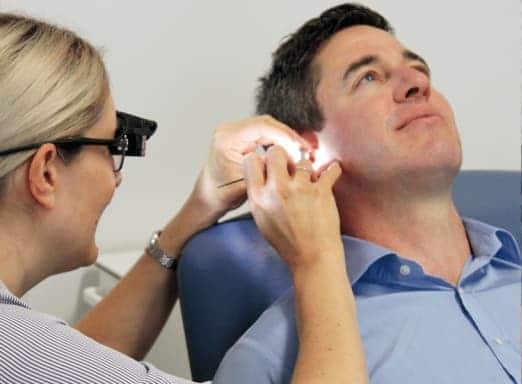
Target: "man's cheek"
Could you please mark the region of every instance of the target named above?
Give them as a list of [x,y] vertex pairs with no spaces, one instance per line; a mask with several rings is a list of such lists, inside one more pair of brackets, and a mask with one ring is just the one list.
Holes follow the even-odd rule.
[[454,121],[454,113],[452,108],[450,104],[446,98],[441,94],[435,91],[433,93],[432,102],[439,113],[444,116],[446,120],[450,121]]

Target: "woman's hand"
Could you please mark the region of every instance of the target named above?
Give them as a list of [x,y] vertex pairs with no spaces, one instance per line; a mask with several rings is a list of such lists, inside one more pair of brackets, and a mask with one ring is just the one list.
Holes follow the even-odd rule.
[[294,273],[297,267],[312,265],[323,257],[343,257],[340,229],[339,217],[332,190],[333,185],[341,173],[340,165],[333,163],[322,173],[316,175],[309,161],[303,160],[294,164],[282,147],[274,146],[268,150],[265,161],[256,153],[252,153],[245,157],[243,163],[247,184],[248,196],[251,210],[257,225],[265,237],[279,252]]
[[302,149],[312,152],[313,150],[310,144],[289,127],[269,116],[258,116],[235,123],[223,124],[215,130],[212,141],[208,160],[199,177],[193,192],[194,196],[207,207],[216,220],[228,211],[241,205],[246,200],[246,184],[244,180],[219,188],[219,186],[244,177],[242,162],[245,155],[256,151],[257,146],[267,146],[275,144],[283,146],[287,150],[296,150]]
[[257,225],[265,237],[279,252],[288,265],[292,273],[295,303],[295,312],[299,341],[299,351],[292,378],[292,384],[309,383],[369,383],[362,344],[357,323],[355,300],[348,279],[340,231],[339,217],[332,188],[342,171],[337,163],[332,163],[324,172],[314,173],[309,161],[300,161],[295,165],[281,147],[273,146],[268,150],[265,161],[256,153],[249,154],[243,161],[250,207]]

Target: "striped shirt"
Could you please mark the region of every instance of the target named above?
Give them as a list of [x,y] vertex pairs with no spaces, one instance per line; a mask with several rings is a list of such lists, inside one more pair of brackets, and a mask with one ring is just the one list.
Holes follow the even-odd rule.
[[8,291],[4,284],[0,280],[0,384],[63,384],[75,383],[134,384],[140,383],[177,384],[187,384],[193,382],[172,376],[159,370],[149,363],[137,361],[117,351],[104,346],[69,326],[63,320],[33,310],[25,303]]

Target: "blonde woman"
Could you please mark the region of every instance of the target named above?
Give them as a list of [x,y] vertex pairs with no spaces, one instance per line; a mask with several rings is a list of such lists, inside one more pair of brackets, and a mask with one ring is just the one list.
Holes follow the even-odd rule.
[[[144,142],[155,132],[155,122],[116,111],[104,65],[96,49],[72,32],[29,17],[0,13],[0,383],[181,383],[186,381],[163,372],[141,360],[150,348],[177,300],[176,276],[172,268],[185,242],[195,233],[214,223],[226,212],[250,197],[253,214],[261,230],[288,263],[294,277],[301,348],[294,374],[294,382],[365,382],[367,378],[355,318],[355,306],[347,278],[339,232],[339,221],[331,189],[340,172],[336,163],[319,175],[314,175],[308,160],[294,165],[282,148],[273,145],[264,159],[253,152],[257,143],[267,144],[290,141],[309,149],[307,143],[287,127],[268,117],[256,117],[239,123],[223,125],[216,130],[208,161],[185,204],[148,247],[143,256],[114,290],[73,328],[57,318],[32,310],[19,297],[49,276],[94,263],[97,256],[95,233],[99,218],[121,181],[121,170],[125,156],[141,156]],[[314,246],[303,247],[299,239],[312,233],[316,239]],[[242,177],[247,180],[217,190],[215,186]]]

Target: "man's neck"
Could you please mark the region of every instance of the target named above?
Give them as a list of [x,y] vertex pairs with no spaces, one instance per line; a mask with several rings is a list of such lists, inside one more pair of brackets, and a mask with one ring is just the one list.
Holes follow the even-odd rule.
[[406,199],[402,196],[399,198],[381,193],[374,197],[370,194],[336,195],[340,216],[342,233],[370,241],[394,251],[401,256],[417,262],[423,267],[425,273],[442,278],[455,286],[458,282],[463,268],[471,252],[465,229],[448,192],[442,196],[432,196],[428,198],[413,197]]

